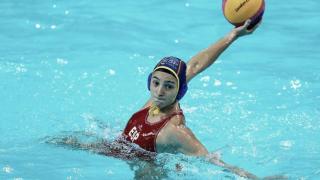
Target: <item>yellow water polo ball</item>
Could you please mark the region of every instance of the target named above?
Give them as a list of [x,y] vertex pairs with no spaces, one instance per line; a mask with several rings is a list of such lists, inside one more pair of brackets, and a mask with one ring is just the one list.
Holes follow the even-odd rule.
[[265,4],[264,0],[223,0],[223,6],[222,4],[223,12],[223,13],[225,17],[229,22],[237,27],[243,25],[244,23],[247,19],[251,19],[251,23],[248,28],[249,29],[255,26],[262,18],[265,8]]

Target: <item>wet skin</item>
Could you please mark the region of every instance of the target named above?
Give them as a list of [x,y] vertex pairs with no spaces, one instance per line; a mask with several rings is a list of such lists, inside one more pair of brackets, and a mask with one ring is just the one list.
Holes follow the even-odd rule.
[[176,78],[172,75],[171,74],[159,71],[155,71],[152,75],[152,77],[150,87],[151,98],[154,104],[155,105],[162,109],[170,105],[174,102],[178,92],[178,82]]

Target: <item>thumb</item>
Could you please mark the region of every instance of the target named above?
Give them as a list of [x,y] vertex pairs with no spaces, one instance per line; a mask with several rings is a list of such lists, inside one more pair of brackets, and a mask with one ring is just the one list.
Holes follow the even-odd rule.
[[251,19],[247,19],[249,20],[246,20],[243,26],[246,28],[250,25],[251,21]]

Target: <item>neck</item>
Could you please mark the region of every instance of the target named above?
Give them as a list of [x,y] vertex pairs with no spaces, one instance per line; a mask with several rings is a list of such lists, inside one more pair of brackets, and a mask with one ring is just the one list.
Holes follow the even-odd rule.
[[177,101],[174,101],[173,103],[165,107],[161,108],[160,107],[160,112],[165,113],[170,111],[176,107]]
[[153,115],[151,116],[156,116],[160,114],[166,114],[168,113],[177,107],[176,104],[177,106],[177,101],[176,101],[171,104],[167,106],[160,108],[153,104],[153,106],[152,104],[149,110],[149,114]]

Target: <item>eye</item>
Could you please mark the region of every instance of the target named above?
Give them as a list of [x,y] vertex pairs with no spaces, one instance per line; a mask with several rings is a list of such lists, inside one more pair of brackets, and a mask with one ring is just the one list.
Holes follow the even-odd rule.
[[168,84],[166,84],[165,87],[166,89],[170,90],[174,89],[174,85]]
[[153,80],[152,83],[156,88],[159,84],[160,83],[156,80]]

